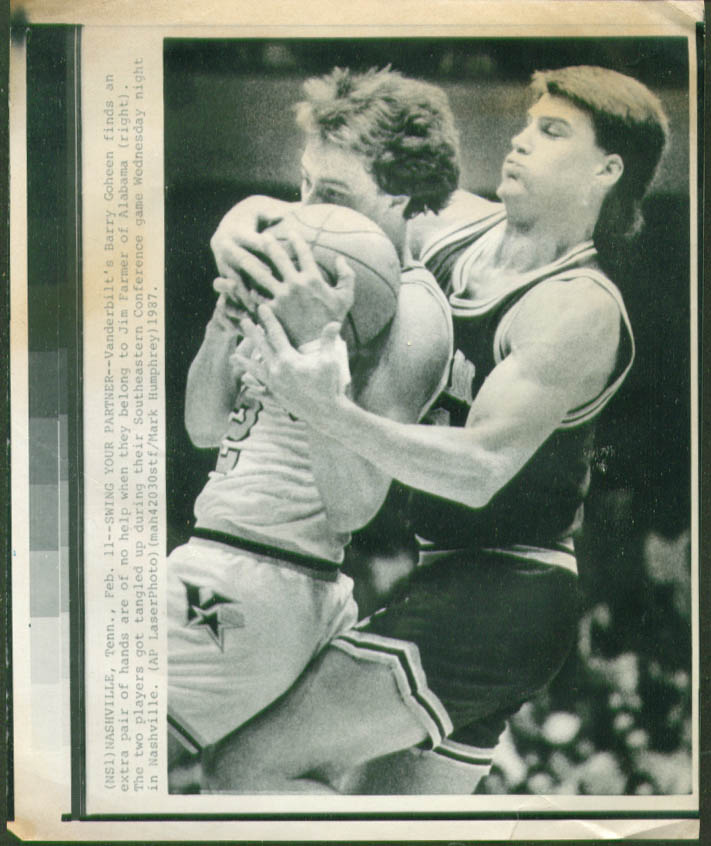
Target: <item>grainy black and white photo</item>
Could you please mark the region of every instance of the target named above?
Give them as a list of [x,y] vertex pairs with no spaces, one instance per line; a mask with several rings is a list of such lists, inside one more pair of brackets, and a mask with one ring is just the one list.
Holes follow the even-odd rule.
[[608,39],[482,39],[167,41],[165,47],[166,259],[169,569],[169,712],[172,790],[238,792],[660,794],[691,791],[691,651],[689,555],[689,210],[686,46],[682,40]]
[[700,3],[597,0],[327,4],[123,4],[29,0],[13,12],[10,71],[11,551],[6,574],[11,685],[6,700],[8,830],[24,841],[463,842],[700,836],[700,731],[700,341],[703,10]]

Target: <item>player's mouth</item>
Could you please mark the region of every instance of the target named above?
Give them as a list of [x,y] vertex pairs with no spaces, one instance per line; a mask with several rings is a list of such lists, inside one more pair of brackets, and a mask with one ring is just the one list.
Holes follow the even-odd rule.
[[525,168],[520,163],[513,159],[507,158],[504,163],[502,169],[502,176],[506,178],[518,179]]

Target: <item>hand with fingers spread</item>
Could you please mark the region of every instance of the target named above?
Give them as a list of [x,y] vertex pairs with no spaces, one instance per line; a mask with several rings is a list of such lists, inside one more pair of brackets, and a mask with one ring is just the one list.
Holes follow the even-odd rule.
[[234,365],[242,367],[269,390],[286,410],[298,418],[312,423],[329,414],[345,395],[345,390],[350,380],[345,344],[339,335],[340,325],[334,322],[327,323],[318,338],[311,341],[306,350],[295,349],[269,306],[261,305],[258,310],[260,327],[247,318],[241,322],[242,331],[253,346],[257,356],[248,357],[239,351],[233,355]]
[[252,197],[235,207],[226,215],[212,239],[211,244],[221,276],[216,290],[243,307],[253,316],[256,305],[266,302],[283,325],[291,341],[297,346],[317,338],[325,325],[333,321],[342,322],[353,304],[354,272],[341,256],[336,263],[337,280],[333,287],[324,279],[308,244],[298,233],[287,231],[293,257],[268,229],[260,233],[257,228],[280,219],[292,205],[275,200],[273,205],[268,197]]
[[267,227],[276,223],[284,217],[295,204],[262,195],[256,195],[247,198],[236,205],[225,214],[211,239],[210,244],[220,276],[227,278],[239,278],[241,265],[246,250],[258,254],[264,253],[263,237],[260,233]]
[[335,264],[337,275],[336,285],[332,286],[324,278],[307,243],[298,233],[287,228],[287,235],[295,258],[291,258],[284,246],[268,232],[264,233],[267,256],[281,277],[281,281],[277,281],[271,274],[261,274],[255,281],[269,292],[268,305],[283,327],[292,343],[297,347],[318,338],[323,328],[330,322],[342,323],[353,303],[355,275],[352,269],[343,257],[339,256]]

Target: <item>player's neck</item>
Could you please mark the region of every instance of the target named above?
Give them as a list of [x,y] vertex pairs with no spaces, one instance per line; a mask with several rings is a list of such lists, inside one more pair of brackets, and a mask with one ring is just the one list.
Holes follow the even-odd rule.
[[581,243],[588,240],[592,237],[593,226],[573,219],[566,221],[561,221],[554,225],[549,221],[520,222],[508,221],[497,250],[495,261],[499,267],[522,272],[553,262]]
[[402,268],[412,265],[415,260],[410,245],[409,237],[406,237],[400,249],[396,247]]
[[407,221],[403,218],[393,221],[382,221],[379,223],[394,245],[402,266],[405,266],[412,257],[409,246],[409,240],[407,234]]

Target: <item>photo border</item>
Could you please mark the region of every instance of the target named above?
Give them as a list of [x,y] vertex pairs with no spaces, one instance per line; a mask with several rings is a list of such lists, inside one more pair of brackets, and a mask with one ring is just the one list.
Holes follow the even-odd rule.
[[[710,403],[708,385],[704,387],[702,377],[707,365],[711,368],[711,354],[707,348],[704,355],[703,342],[704,331],[700,331],[698,336],[699,354],[699,364],[703,363],[703,367],[698,367],[699,394],[699,402],[698,411],[700,440],[699,438],[698,471],[702,497],[699,503],[699,516],[701,520],[699,535],[700,543],[706,536],[706,529],[704,515],[705,510],[701,505],[707,501],[707,496],[702,495],[707,491],[711,471],[700,462],[703,449],[709,450],[708,434],[702,426],[704,416],[703,411],[711,407]],[[708,688],[708,657],[707,650],[704,645],[708,643],[708,637],[710,626],[708,606],[701,604],[699,633],[701,640],[701,665],[702,671],[700,675],[702,701],[709,701],[703,690]],[[67,817],[90,820],[103,821],[128,821],[132,819],[146,820],[151,819],[162,820],[175,818],[171,815],[163,815],[134,817],[123,815],[112,815],[82,816],[80,809],[74,807],[73,801],[72,813]],[[704,759],[708,757],[707,750],[704,750],[703,739],[708,734],[703,725],[709,718],[705,717],[706,711],[699,707],[699,719],[702,725],[702,731],[699,746],[701,788],[700,797],[703,816],[703,807],[708,805],[708,800],[704,801],[706,792],[703,788]],[[701,543],[699,558],[699,596],[703,597],[709,581],[709,555],[707,549],[704,555],[705,544]],[[700,129],[704,126],[708,133],[709,115],[709,88],[707,84],[698,87],[699,101],[705,102],[705,108],[698,109],[698,118]],[[705,238],[699,238],[699,285],[701,289],[703,276],[703,269],[711,259],[711,250]],[[708,192],[710,188],[708,170],[701,167],[703,160],[703,155],[706,151],[703,144],[704,132],[699,131],[699,182]],[[588,815],[583,813],[575,812],[575,817],[583,819],[594,818],[642,818],[645,814],[638,812],[619,814],[602,814]],[[75,524],[75,532],[81,538],[81,495],[74,497],[74,501],[70,508]],[[701,51],[697,54],[698,62],[698,77],[708,79],[708,54],[709,44],[705,43],[705,54]],[[318,816],[325,819],[346,819],[381,818],[385,815],[350,815],[343,817],[337,814],[323,814]],[[74,456],[79,456],[80,461],[82,442],[80,429],[70,436],[70,447],[76,451]],[[696,812],[663,813],[662,818],[688,819],[697,817]],[[195,819],[248,819],[252,817],[241,815],[239,817],[219,815],[201,815],[195,815]],[[73,645],[83,644],[83,632],[72,622],[72,631]],[[699,228],[700,230],[704,212],[703,193],[701,190],[698,197],[699,203]],[[528,814],[522,812],[506,818],[513,819],[537,818],[535,814]],[[461,815],[451,814],[437,815],[438,819],[454,819]],[[11,621],[9,607],[4,616],[4,623],[9,627]],[[697,41],[703,41],[700,24],[697,30]],[[4,680],[7,688],[11,690],[11,679],[9,675]],[[565,819],[570,818],[571,814],[561,812],[558,818]],[[72,649],[72,661],[76,661],[76,654],[82,650]],[[541,818],[550,819],[555,819],[557,814],[546,814]],[[81,592],[81,583],[73,585],[73,590]],[[79,309],[78,314],[81,315],[81,306],[79,301],[73,305]],[[8,567],[5,576],[9,584],[10,571]],[[479,815],[487,819],[492,819],[493,814]],[[72,722],[75,720],[75,708],[72,706]],[[704,323],[699,313],[700,330]],[[11,646],[11,639],[9,635],[6,642]],[[274,819],[274,815],[268,815],[265,819]],[[421,815],[414,815],[413,819],[420,819]],[[704,314],[708,306],[707,301],[704,306]],[[79,285],[79,298],[81,294],[81,286]],[[194,819],[190,816],[180,819]],[[659,818],[655,813],[651,818]],[[284,842],[282,841],[264,841],[268,842]],[[74,738],[74,727],[71,732]],[[73,764],[73,779],[75,768]],[[0,580],[0,587],[4,586]],[[3,312],[0,308],[0,317]],[[708,19],[708,6],[706,12]],[[467,814],[467,819],[472,816]],[[77,342],[79,349],[81,345]],[[77,567],[77,571],[82,569]]]

